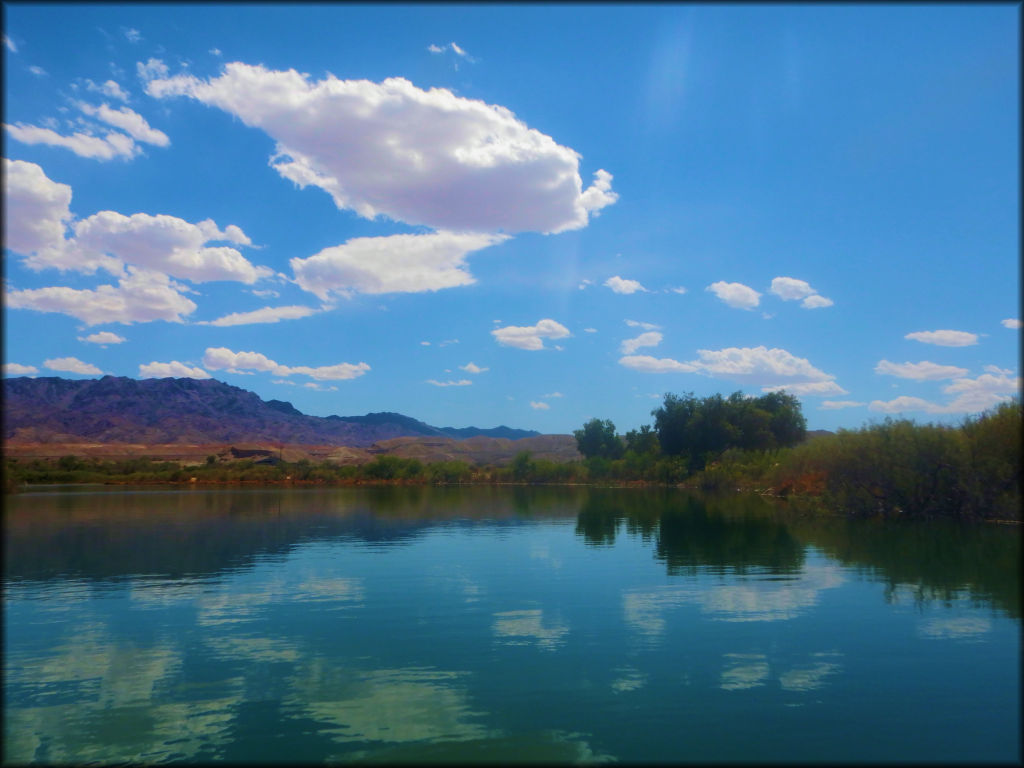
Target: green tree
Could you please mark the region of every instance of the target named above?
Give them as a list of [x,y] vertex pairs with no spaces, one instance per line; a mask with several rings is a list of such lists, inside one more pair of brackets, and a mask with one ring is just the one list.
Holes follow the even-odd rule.
[[610,459],[616,459],[622,456],[624,448],[622,442],[616,434],[615,426],[611,420],[602,420],[593,417],[579,430],[575,430],[573,434],[576,439],[579,452],[587,458],[598,457]]

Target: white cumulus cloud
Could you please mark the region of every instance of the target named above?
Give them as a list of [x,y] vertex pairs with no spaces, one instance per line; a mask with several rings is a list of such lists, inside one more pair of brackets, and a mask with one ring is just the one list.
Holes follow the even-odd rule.
[[178,361],[173,361],[166,363],[154,361],[148,364],[139,364],[139,378],[179,378],[208,379],[212,377],[202,368],[189,366]]
[[399,221],[452,231],[552,233],[585,227],[590,215],[618,199],[610,189],[611,175],[599,169],[591,186],[584,191],[578,167],[580,154],[521,122],[507,108],[457,96],[443,87],[423,90],[399,76],[376,83],[366,80],[341,80],[330,74],[318,82],[294,70],[282,71],[235,62],[224,65],[221,76],[205,80],[189,75],[159,76],[152,61],[139,67],[148,94],[157,98],[186,96],[230,113],[248,126],[261,129],[278,143],[270,164],[282,176],[302,187],[315,186],[330,194],[336,205],[370,219],[382,214]]
[[116,323],[127,324],[160,320],[182,323],[182,317],[196,310],[196,304],[179,292],[185,288],[163,274],[129,269],[129,273],[116,286],[102,285],[93,290],[56,286],[33,289],[8,291],[5,305],[10,309],[27,309],[44,312],[54,312],[72,316],[89,325]]
[[969,370],[956,366],[942,365],[926,361],[915,363],[906,362],[901,364],[894,363],[883,359],[878,363],[874,369],[876,373],[896,376],[902,378],[918,380],[937,380],[950,379],[964,376]]
[[620,294],[632,294],[639,291],[645,293],[647,289],[639,282],[635,280],[622,278],[616,275],[607,279],[603,284],[614,292]]
[[1022,324],[1020,319],[1013,318],[1002,319],[1001,324],[1008,329],[1020,329]]
[[66,247],[65,238],[66,228],[72,217],[69,207],[72,196],[71,186],[51,181],[38,164],[4,158],[4,247],[21,254],[39,259],[44,263],[50,259],[60,259]]
[[539,350],[544,348],[543,339],[557,339],[570,336],[569,330],[559,323],[551,319],[546,318],[541,320],[534,326],[508,326],[490,331],[499,344],[527,350]]
[[347,297],[355,293],[376,294],[399,292],[424,292],[471,284],[476,281],[465,268],[465,258],[470,253],[503,241],[506,236],[490,234],[462,234],[442,231],[428,234],[405,234],[380,237],[354,238],[341,245],[329,247],[308,258],[292,258],[290,262],[298,286],[326,301],[332,292]]
[[808,309],[822,308],[831,306],[835,303],[831,299],[818,295],[813,295],[805,298],[801,303],[801,307]]
[[115,333],[107,331],[104,331],[91,334],[85,337],[79,337],[79,340],[89,343],[93,343],[102,345],[117,344],[127,341],[127,339]]
[[731,283],[719,281],[707,286],[706,290],[711,292],[730,307],[750,310],[759,305],[760,293],[746,285],[739,283]]
[[648,331],[634,338],[622,341],[620,349],[623,354],[630,355],[641,347],[657,346],[661,342],[663,338],[662,334],[656,331]]
[[817,293],[806,281],[801,280],[788,277],[777,277],[772,280],[770,289],[772,293],[786,301],[803,299]]
[[173,216],[138,213],[128,216],[112,211],[102,211],[74,224],[74,244],[76,249],[89,258],[109,256],[121,262],[159,271],[195,282],[227,280],[251,284],[273,274],[272,270],[251,264],[236,248],[225,246],[209,246],[208,242],[245,236],[236,226],[231,234],[221,233],[212,222],[206,221],[194,224]]
[[978,339],[977,334],[962,331],[950,330],[937,330],[916,332],[906,334],[904,338],[921,342],[943,346],[951,346],[955,347],[975,345]]
[[848,393],[834,382],[835,377],[816,368],[806,359],[797,357],[783,349],[761,346],[752,348],[728,348],[717,350],[698,350],[698,359],[684,362],[672,359],[630,355],[620,358],[619,365],[646,373],[696,373],[733,380],[748,386],[760,386],[765,392],[783,388],[795,394],[821,396]]
[[17,363],[12,362],[3,364],[3,375],[8,376],[12,376],[36,374],[40,371],[34,366],[28,365],[24,365]]
[[45,360],[43,365],[50,370],[88,375],[99,375],[103,373],[99,368],[91,364],[82,361],[75,357],[66,357]]
[[260,353],[249,351],[237,353],[225,347],[213,348],[206,348],[203,359],[203,364],[206,368],[214,370],[226,370],[233,373],[252,371],[269,372],[278,376],[305,375],[318,380],[346,380],[360,377],[371,367],[363,361],[357,364],[345,363],[319,367],[282,365]]
[[459,367],[460,369],[472,374],[478,374],[490,370],[488,367],[481,367],[472,362],[470,362],[465,365]]

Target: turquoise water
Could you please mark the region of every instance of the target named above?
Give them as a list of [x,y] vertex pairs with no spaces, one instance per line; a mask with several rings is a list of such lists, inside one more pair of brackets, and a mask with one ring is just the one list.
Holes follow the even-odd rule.
[[4,662],[4,761],[9,762],[247,762],[430,761],[571,762],[1016,761],[1020,759],[1020,530],[1009,526],[872,522],[801,517],[756,498],[704,499],[677,491],[478,487],[349,489],[159,490],[62,489],[8,496],[5,513]]

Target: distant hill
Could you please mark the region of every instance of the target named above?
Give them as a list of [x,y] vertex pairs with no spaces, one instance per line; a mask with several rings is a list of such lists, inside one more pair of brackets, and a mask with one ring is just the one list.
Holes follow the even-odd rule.
[[4,379],[3,428],[4,441],[14,443],[73,443],[78,442],[163,444],[180,443],[276,443],[367,447],[378,441],[401,437],[438,437],[462,439],[476,436],[512,439],[539,436],[539,432],[499,426],[492,429],[435,427],[402,414],[385,412],[354,416],[319,417],[303,414],[286,401],[264,400],[254,393],[213,379],[168,378],[139,380],[125,377],[105,376],[99,379],[74,380],[52,377]]

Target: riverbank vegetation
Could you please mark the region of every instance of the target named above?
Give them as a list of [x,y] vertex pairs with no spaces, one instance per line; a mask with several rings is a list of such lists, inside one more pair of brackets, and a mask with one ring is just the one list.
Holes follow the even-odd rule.
[[5,489],[9,492],[28,485],[52,483],[187,484],[439,485],[505,483],[627,485],[678,485],[710,491],[743,491],[781,497],[852,516],[933,517],[1021,520],[1021,403],[1016,398],[952,427],[891,418],[856,429],[808,438],[798,399],[780,392],[749,399],[738,392],[730,396],[665,395],[663,405],[651,412],[655,422],[619,435],[610,420],[592,419],[574,433],[583,460],[566,463],[537,459],[522,451],[507,466],[475,466],[463,461],[426,462],[384,454],[363,465],[244,459],[224,462],[211,455],[203,465],[189,466],[140,458],[126,461],[106,461],[65,456],[56,461],[8,459],[5,464]]

